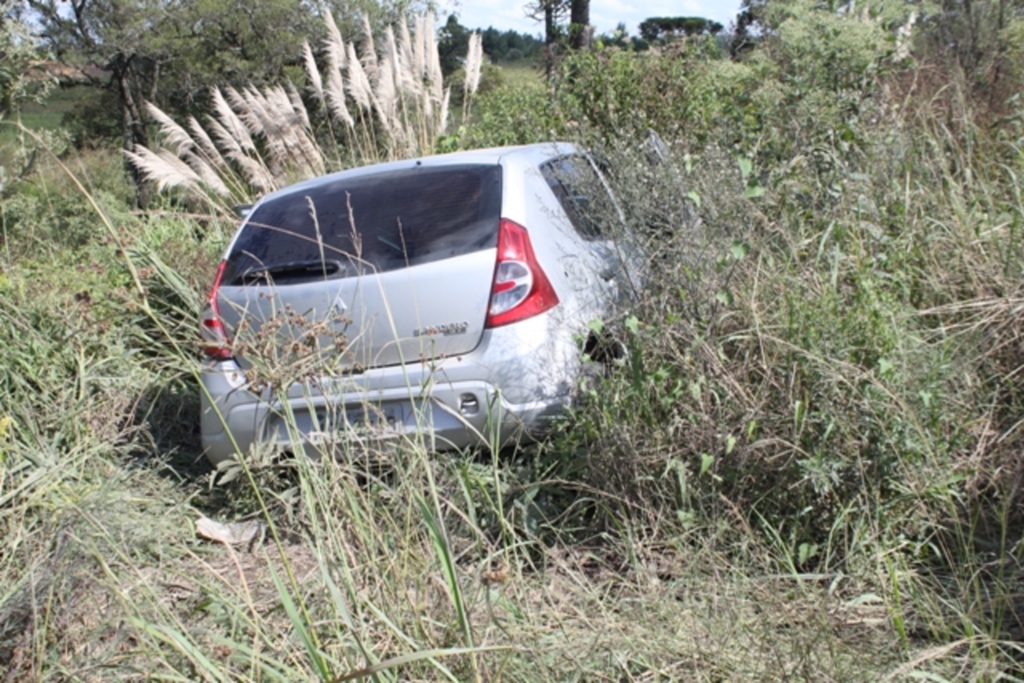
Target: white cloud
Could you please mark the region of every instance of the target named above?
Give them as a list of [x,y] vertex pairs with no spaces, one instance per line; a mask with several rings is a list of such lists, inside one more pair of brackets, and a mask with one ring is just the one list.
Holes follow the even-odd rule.
[[[591,22],[599,33],[611,32],[619,22],[626,23],[629,34],[637,35],[637,25],[648,17],[661,16],[698,16],[714,20],[726,26],[733,20],[740,6],[742,0],[648,0],[642,3],[631,2],[627,0],[591,0]],[[492,26],[500,30],[512,29],[534,35],[543,34],[543,24],[526,17],[524,9],[527,3],[520,0],[462,0],[454,10],[451,2],[444,9],[445,14],[458,13],[460,23],[469,28],[486,28]]]

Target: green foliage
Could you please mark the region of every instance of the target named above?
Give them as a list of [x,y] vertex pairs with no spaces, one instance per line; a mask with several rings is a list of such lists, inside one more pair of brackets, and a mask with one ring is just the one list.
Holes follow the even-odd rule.
[[[17,263],[22,257],[43,261],[51,255],[65,249],[75,249],[106,240],[106,235],[88,200],[75,191],[74,187],[41,156],[46,154],[36,141],[26,137],[24,141],[32,146],[22,152],[32,157],[35,176],[32,180],[22,179],[3,190],[4,201],[0,214],[0,244],[6,251],[6,257]],[[126,227],[134,224],[126,205],[131,192],[115,154],[97,153],[88,166],[82,166],[81,171],[92,174],[103,189],[97,189],[94,199],[120,224]],[[50,135],[43,133],[41,139],[44,143],[53,143],[66,146],[67,142],[59,133]]]
[[720,33],[724,27],[719,23],[699,17],[652,17],[644,20],[638,27],[642,37],[649,42],[654,42],[672,37],[686,36],[691,37],[706,33],[712,35]]
[[[678,159],[672,171],[616,174],[616,188],[635,230],[651,235],[654,255],[648,289],[619,334],[628,351],[609,377],[591,389],[572,429],[563,432],[566,451],[589,450],[593,483],[624,503],[611,511],[605,523],[633,515],[640,525],[658,524],[671,509],[677,534],[711,533],[739,513],[779,549],[788,573],[827,572],[871,566],[879,553],[898,553],[898,564],[922,573],[922,583],[901,581],[880,591],[943,594],[917,606],[950,637],[980,629],[997,640],[1015,623],[1004,611],[992,620],[961,622],[963,614],[992,609],[1004,598],[978,599],[978,578],[965,568],[981,561],[980,547],[1008,549],[1004,538],[1015,537],[1021,521],[1012,513],[1015,485],[1001,475],[1016,447],[987,441],[976,429],[983,424],[1015,443],[1015,419],[1020,407],[1003,379],[1024,365],[1018,348],[1006,355],[1004,344],[1019,341],[1019,326],[999,301],[1016,300],[1019,288],[1014,278],[1004,279],[1003,253],[1012,248],[1019,259],[1014,220],[997,220],[994,203],[1020,211],[1014,180],[1002,173],[980,179],[982,160],[967,185],[946,175],[938,139],[861,122],[859,146],[833,146],[828,173],[811,163],[773,167],[706,153],[700,160]],[[612,157],[611,168],[641,168],[644,162],[628,151]],[[749,180],[761,174],[764,191],[751,194]],[[907,150],[908,157],[893,158],[893,148]],[[999,581],[984,590],[1004,591]]]
[[54,83],[35,66],[43,54],[35,44],[35,38],[28,24],[14,13],[14,4],[5,2],[0,7],[0,116],[6,115],[17,108],[22,101],[40,101]]
[[476,124],[470,132],[470,145],[505,144],[499,141],[531,141],[560,138],[602,140],[642,138],[648,127],[658,130],[667,139],[684,139],[696,149],[723,135],[741,136],[749,129],[746,119],[755,115],[756,108],[746,106],[757,88],[765,84],[766,67],[718,60],[718,45],[709,39],[683,44],[667,58],[613,48],[568,54],[559,64],[547,93],[540,84],[522,84],[479,99],[474,108]]
[[62,61],[103,65],[110,74],[110,81],[93,86],[114,100],[114,106],[95,108],[78,120],[83,138],[107,137],[112,129],[130,133],[128,143],[146,144],[145,135],[140,130],[126,131],[123,126],[125,114],[142,124],[150,123],[140,103],[149,100],[177,116],[194,115],[200,118],[212,109],[208,91],[212,86],[264,86],[298,76],[294,65],[301,63],[303,39],[316,44],[324,37],[322,14],[333,10],[341,19],[339,28],[347,40],[359,40],[363,16],[376,31],[410,9],[407,1],[350,0],[342,3],[324,2],[315,11],[297,0],[274,0],[257,4],[218,0],[190,0],[176,4],[173,12],[157,1],[85,0],[68,9],[61,0],[25,0],[45,37],[45,43]]
[[[510,30],[500,31],[492,27],[480,31],[484,53],[489,61],[505,63],[531,59],[538,55],[544,44],[531,35]],[[439,48],[442,69],[446,77],[460,69],[462,58],[466,55],[471,29],[460,24],[457,15],[449,15],[444,26],[440,29]]]
[[[304,42],[304,65],[312,102],[309,107],[293,84],[211,90],[213,113],[203,125],[193,118],[182,124],[152,103],[145,103],[146,116],[159,123],[159,145],[137,144],[125,152],[130,168],[140,181],[153,183],[158,191],[174,190],[179,199],[225,215],[233,215],[232,207],[282,187],[341,168],[431,154],[452,141],[446,134],[450,121],[451,83],[445,84],[431,15],[417,16],[412,33],[404,16],[380,36],[378,51],[368,21],[361,49],[344,41],[332,16],[326,15],[326,63],[321,65],[309,44]],[[461,75],[463,120],[467,119],[472,97],[480,90],[483,60],[479,33],[469,37],[465,69]],[[487,81],[496,79],[492,70]]]
[[500,31],[491,26],[481,32],[482,41],[484,52],[494,60],[501,62],[513,62],[525,59],[531,59],[537,56],[543,48],[543,43],[533,35],[514,31]]
[[559,112],[554,107],[539,78],[530,82],[519,82],[512,87],[500,88],[481,94],[474,104],[473,113],[474,123],[466,132],[466,146],[472,148],[499,145],[525,144],[559,137],[566,124]]
[[[983,632],[997,641],[1015,628],[1012,616],[996,607],[1005,597],[1003,578],[979,585],[980,548],[998,548],[1003,563],[1017,562],[1006,540],[1020,533],[1013,478],[1019,394],[1004,379],[1020,371],[1019,328],[1010,311],[1019,294],[1020,127],[1015,114],[985,133],[986,108],[970,98],[971,80],[944,81],[937,112],[901,99],[912,74],[898,52],[908,10],[887,3],[857,14],[821,10],[794,1],[775,4],[768,18],[771,34],[741,62],[723,62],[692,47],[658,56],[608,50],[565,58],[549,95],[523,115],[508,92],[480,102],[476,135],[500,141],[523,120],[550,137],[578,136],[604,146],[631,229],[652,239],[651,284],[620,335],[628,350],[610,377],[587,392],[587,402],[557,448],[589,454],[590,483],[624,503],[596,516],[610,526],[633,514],[638,524],[660,526],[671,509],[680,534],[720,528],[740,514],[778,549],[790,573],[871,567],[881,554],[896,552],[885,572],[920,572],[921,579],[877,588],[893,600],[894,619],[906,639],[909,615],[901,595],[913,595],[944,637]],[[672,170],[644,170],[645,158],[627,147],[650,125],[674,142]],[[1005,45],[1016,44],[1011,24]],[[1004,597],[978,598],[991,589]],[[1007,441],[987,439],[986,428]]]
[[490,92],[503,89],[505,84],[505,70],[490,63],[482,65],[477,93],[471,99],[470,103],[466,103],[465,92],[465,70],[461,68],[453,73],[446,82],[451,89],[451,98],[450,107],[457,108],[473,105],[469,109],[475,109],[475,102],[482,96]]
[[818,92],[835,95],[847,90],[856,91],[858,95],[871,85],[890,48],[892,42],[887,30],[880,22],[863,20],[847,15],[838,15],[825,12],[794,9],[793,15],[780,23],[777,29],[778,58],[782,62],[785,82],[794,90],[794,97],[803,98],[807,93]]

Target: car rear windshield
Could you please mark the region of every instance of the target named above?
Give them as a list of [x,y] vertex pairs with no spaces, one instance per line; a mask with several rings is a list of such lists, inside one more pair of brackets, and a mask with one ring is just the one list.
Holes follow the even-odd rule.
[[229,256],[224,284],[285,284],[314,278],[341,277],[399,269],[463,255],[496,246],[501,206],[501,168],[496,165],[460,165],[439,167],[419,166],[415,168],[327,181],[322,184],[265,201],[251,213]]

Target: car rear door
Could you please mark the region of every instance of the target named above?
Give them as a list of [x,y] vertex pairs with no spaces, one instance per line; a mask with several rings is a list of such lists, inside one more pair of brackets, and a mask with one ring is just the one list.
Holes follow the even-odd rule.
[[623,260],[622,246],[615,238],[623,236],[624,228],[622,213],[590,158],[583,154],[571,154],[552,159],[541,166],[541,173],[565,214],[571,226],[569,233],[576,245],[575,253],[567,254],[561,258],[561,263],[573,286],[582,297],[589,299],[597,314],[605,314],[609,308],[631,290]]
[[240,365],[244,367],[262,359],[279,363],[328,354],[339,372],[356,372],[371,368],[468,353],[477,346],[483,333],[494,267],[500,213],[502,174],[498,164],[425,164],[409,162],[408,167],[367,174],[340,174],[267,199],[252,211],[228,255],[226,269],[218,294],[219,312],[226,326],[235,333]]

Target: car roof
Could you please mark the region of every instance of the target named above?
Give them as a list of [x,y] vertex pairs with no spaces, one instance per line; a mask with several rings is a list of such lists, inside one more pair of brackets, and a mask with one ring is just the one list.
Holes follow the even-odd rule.
[[511,158],[518,157],[529,164],[538,165],[549,159],[573,153],[578,149],[575,144],[563,142],[545,142],[527,145],[496,147],[455,152],[359,166],[299,182],[268,194],[260,199],[260,203],[269,199],[308,190],[343,179],[407,169],[419,166],[436,166],[470,164],[502,164]]

